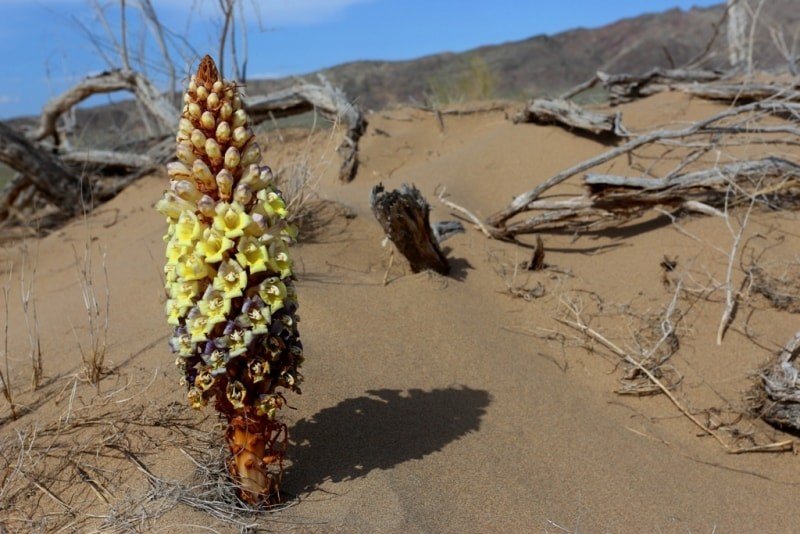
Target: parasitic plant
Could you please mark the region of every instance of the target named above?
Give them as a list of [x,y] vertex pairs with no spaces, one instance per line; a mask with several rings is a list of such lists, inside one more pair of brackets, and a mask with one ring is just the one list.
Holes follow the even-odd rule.
[[165,280],[167,293],[166,317],[175,330],[169,345],[176,356],[191,407],[199,409],[211,402],[227,421],[226,439],[232,455],[227,464],[243,500],[252,504],[276,502],[283,469],[283,460],[288,440],[286,427],[275,418],[284,403],[283,390],[300,393],[302,353],[297,327],[297,302],[293,282],[292,264],[287,247],[296,238],[296,229],[287,223],[287,209],[280,192],[275,189],[270,168],[259,165],[261,156],[235,83],[223,81],[212,58],[205,55],[186,92],[177,135],[177,162],[167,164],[171,184],[155,207],[167,217]]

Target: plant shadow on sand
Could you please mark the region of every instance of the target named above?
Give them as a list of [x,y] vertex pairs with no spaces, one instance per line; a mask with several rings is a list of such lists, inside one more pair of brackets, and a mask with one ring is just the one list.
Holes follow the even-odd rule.
[[289,432],[296,444],[290,448],[294,466],[284,479],[289,491],[298,493],[315,488],[325,481],[339,482],[364,476],[376,469],[385,470],[409,460],[418,459],[442,449],[448,444],[478,429],[491,399],[487,391],[459,387],[427,391],[412,389],[405,394],[400,390],[381,389],[367,391],[368,395],[345,400],[335,406],[323,409],[312,417],[298,422]]

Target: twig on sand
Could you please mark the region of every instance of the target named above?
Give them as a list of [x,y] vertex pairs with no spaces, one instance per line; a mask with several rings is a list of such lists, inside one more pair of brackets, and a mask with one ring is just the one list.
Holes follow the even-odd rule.
[[679,411],[706,434],[712,436],[728,453],[737,454],[752,452],[785,452],[794,450],[795,441],[790,439],[759,446],[740,448],[731,446],[716,432],[703,423],[685,407],[665,385],[649,370],[641,363],[605,337],[585,324],[580,315],[580,311],[573,305],[567,304],[570,311],[574,314],[575,320],[556,318],[558,322],[577,330],[597,341],[643,373],[653,384],[661,390]]
[[447,207],[464,215],[473,223],[477,226],[484,235],[489,238],[493,238],[493,235],[484,223],[473,213],[467,209],[446,199],[445,197],[446,191],[446,187],[442,186],[436,195],[439,201]]

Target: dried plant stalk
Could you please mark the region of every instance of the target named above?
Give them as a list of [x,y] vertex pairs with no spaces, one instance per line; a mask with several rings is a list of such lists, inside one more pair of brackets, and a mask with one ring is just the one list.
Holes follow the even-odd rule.
[[201,408],[213,399],[216,408],[228,421],[226,437],[232,455],[227,466],[239,487],[239,497],[251,504],[277,502],[287,439],[286,426],[275,419],[285,401],[281,389],[300,393],[302,349],[297,330],[297,307],[292,268],[287,247],[296,237],[296,229],[287,222],[287,209],[281,193],[276,190],[270,168],[259,166],[261,156],[235,83],[223,81],[213,60],[206,55],[189,83],[177,138],[177,162],[169,163],[170,187],[156,206],[168,220],[166,277],[168,322],[175,328],[170,344],[183,375],[191,407]]

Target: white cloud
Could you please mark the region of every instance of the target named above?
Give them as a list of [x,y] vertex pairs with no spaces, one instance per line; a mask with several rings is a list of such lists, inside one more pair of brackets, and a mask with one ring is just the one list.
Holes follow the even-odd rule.
[[[377,0],[239,0],[253,18],[257,12],[264,27],[281,26],[299,26],[320,23],[335,17],[351,6],[373,2]],[[184,16],[199,13],[206,17],[218,18],[220,14],[218,0],[151,0],[158,13],[169,9],[171,15],[180,14]],[[85,8],[87,13],[91,12],[90,2],[86,0],[35,0],[32,5],[56,7]],[[31,6],[31,0],[0,0],[3,4]],[[101,5],[115,5],[115,2],[101,2]],[[129,2],[129,7],[134,7],[136,2]]]
[[18,96],[14,95],[0,94],[0,105],[4,105],[15,104],[20,102],[20,98]]
[[[374,1],[375,0],[240,0],[251,16],[259,15],[261,22],[265,27],[295,25],[308,25],[323,22],[337,16],[349,7]],[[192,9],[200,12],[205,16],[219,17],[219,11],[217,0],[152,0],[156,10],[167,8],[171,11]]]

